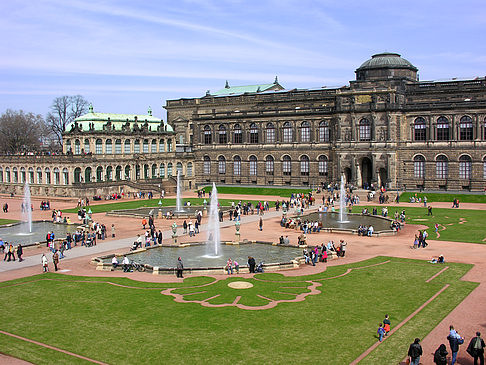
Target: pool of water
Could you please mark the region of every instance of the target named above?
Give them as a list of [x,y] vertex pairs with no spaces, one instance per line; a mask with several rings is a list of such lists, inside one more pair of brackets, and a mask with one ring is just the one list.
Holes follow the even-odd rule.
[[27,233],[26,224],[18,224],[7,227],[0,227],[0,237],[2,240],[16,245],[20,243],[25,246],[34,244],[37,242],[45,241],[47,232],[52,231],[54,232],[56,238],[65,238],[68,233],[73,233],[76,229],[77,225],[57,224],[46,221],[47,222],[42,221],[38,222],[32,222],[32,233]]
[[[282,246],[273,246],[269,244],[264,244],[256,243],[254,244],[226,245],[222,245],[220,249],[221,254],[217,257],[205,255],[207,248],[205,244],[195,244],[188,247],[158,247],[142,252],[127,255],[130,259],[142,264],[147,264],[154,266],[169,268],[176,267],[177,257],[181,257],[185,268],[216,267],[225,267],[228,259],[236,260],[241,267],[247,266],[248,256],[253,256],[257,264],[261,261],[267,264],[272,263],[280,263],[289,262],[297,257],[302,256],[302,249],[294,247]],[[105,259],[104,262],[111,262],[111,259]]]
[[307,220],[313,222],[318,221],[322,222],[323,228],[357,229],[360,225],[373,226],[375,232],[380,231],[391,230],[390,226],[391,222],[387,219],[378,216],[355,214],[348,214],[347,217],[346,222],[339,222],[339,214],[334,212],[315,212],[301,217],[301,221]]

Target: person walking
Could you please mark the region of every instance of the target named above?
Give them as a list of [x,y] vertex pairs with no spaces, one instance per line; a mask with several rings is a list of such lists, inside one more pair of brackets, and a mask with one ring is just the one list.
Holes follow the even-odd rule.
[[472,338],[468,346],[467,351],[474,359],[474,365],[478,365],[478,360],[479,358],[479,363],[480,365],[484,365],[484,353],[485,343],[483,339],[481,338],[481,334],[480,332],[476,332],[476,337]]
[[263,222],[262,217],[260,217],[259,222],[259,230],[262,231],[263,227]]
[[248,256],[248,260],[249,272],[251,273],[255,273],[255,270],[256,262],[254,258],[250,256]]
[[423,353],[422,348],[420,344],[420,340],[419,338],[415,338],[414,342],[410,345],[408,352],[408,356],[410,357],[410,365],[419,365],[420,361],[420,357]]
[[451,360],[451,365],[454,365],[456,362],[457,354],[459,350],[459,346],[464,343],[464,338],[459,335],[455,330],[453,326],[451,324],[450,328],[450,332],[447,338],[449,342],[451,350],[452,359]]
[[177,278],[183,278],[183,263],[181,257],[178,257],[177,265],[176,270],[176,274]]
[[23,249],[21,244],[20,243],[17,247],[17,255],[20,263],[21,262],[23,261],[22,257],[23,253]]
[[447,365],[447,355],[448,353],[446,349],[446,345],[445,344],[441,344],[437,349],[434,354],[434,363],[437,365]]
[[116,225],[112,224],[111,229],[112,238],[116,237],[115,236],[115,226]]
[[41,263],[43,268],[43,272],[47,272],[49,271],[48,266],[48,262],[47,258],[44,253],[41,258]]
[[60,251],[56,250],[55,251],[53,254],[52,260],[53,260],[55,271],[58,271],[59,256],[59,252]]

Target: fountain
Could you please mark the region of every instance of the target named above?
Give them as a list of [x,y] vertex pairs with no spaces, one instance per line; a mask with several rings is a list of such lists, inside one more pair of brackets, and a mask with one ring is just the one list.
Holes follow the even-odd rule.
[[22,205],[23,203],[22,218],[23,223],[21,226],[21,233],[24,234],[28,234],[32,233],[32,216],[31,201],[30,188],[28,183],[26,180],[24,187],[24,195]]
[[182,208],[181,199],[181,195],[180,176],[180,171],[177,171],[177,181],[176,200],[176,208],[175,213],[184,212],[184,209]]
[[344,223],[348,222],[347,218],[346,205],[346,193],[345,188],[344,175],[341,176],[340,193],[340,202],[339,219],[338,223]]
[[217,257],[220,253],[220,227],[219,218],[217,190],[214,182],[213,183],[209,213],[208,222],[208,241],[207,239],[208,247],[208,255]]

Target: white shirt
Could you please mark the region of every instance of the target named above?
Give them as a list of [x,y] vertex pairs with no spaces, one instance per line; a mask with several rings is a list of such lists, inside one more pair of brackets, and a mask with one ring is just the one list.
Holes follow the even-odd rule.
[[130,262],[128,258],[126,257],[124,257],[123,262],[123,264],[130,264]]

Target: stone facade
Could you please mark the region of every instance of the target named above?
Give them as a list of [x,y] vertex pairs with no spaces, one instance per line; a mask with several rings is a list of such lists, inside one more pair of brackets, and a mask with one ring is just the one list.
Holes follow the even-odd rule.
[[210,183],[272,185],[315,185],[338,180],[343,173],[347,180],[360,187],[384,185],[390,189],[418,189],[483,190],[485,186],[486,168],[486,81],[484,77],[474,79],[427,82],[418,81],[417,68],[397,54],[386,53],[375,55],[356,70],[356,80],[341,88],[279,90],[233,93],[224,89],[213,94],[209,92],[201,98],[168,100],[166,104],[168,123],[174,126],[175,133],[193,149],[197,184]]

